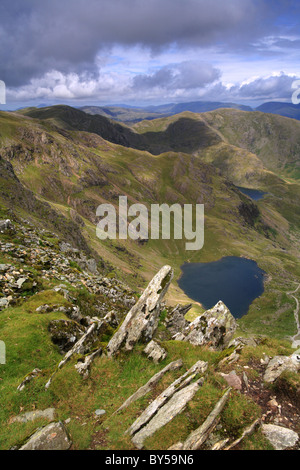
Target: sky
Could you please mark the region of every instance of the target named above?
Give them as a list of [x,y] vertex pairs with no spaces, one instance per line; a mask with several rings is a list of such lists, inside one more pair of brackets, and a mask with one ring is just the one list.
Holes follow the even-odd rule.
[[300,78],[300,2],[287,0],[272,1],[268,0],[0,0],[0,79],[6,85],[6,104],[0,104],[0,109],[16,109],[21,107],[64,103],[72,106],[122,104],[141,106],[194,101],[213,101],[232,102],[256,106],[267,101],[282,101],[291,102],[294,82]]

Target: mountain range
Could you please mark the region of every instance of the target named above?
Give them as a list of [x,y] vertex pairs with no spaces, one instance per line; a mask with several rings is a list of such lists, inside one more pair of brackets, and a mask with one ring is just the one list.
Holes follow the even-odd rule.
[[299,120],[300,118],[300,105],[295,105],[288,102],[267,102],[255,108],[249,106],[233,103],[200,101],[175,104],[173,103],[155,106],[135,107],[123,105],[103,106],[85,106],[78,108],[89,114],[94,115],[101,115],[111,119],[130,124],[143,120],[150,120],[162,117],[171,116],[183,112],[188,111],[196,113],[202,113],[224,108],[235,109],[246,111],[260,111],[266,113],[275,114]]

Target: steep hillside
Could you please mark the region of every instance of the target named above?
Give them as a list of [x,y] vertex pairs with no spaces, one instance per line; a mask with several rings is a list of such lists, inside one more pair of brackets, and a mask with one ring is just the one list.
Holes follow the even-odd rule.
[[183,152],[192,152],[200,148],[215,144],[221,140],[215,131],[210,129],[202,119],[183,114],[171,120],[163,129],[159,131],[155,128],[153,132],[151,127],[148,132],[139,133],[129,127],[117,123],[100,115],[89,115],[79,110],[66,106],[53,106],[53,107],[38,109],[39,108],[21,110],[21,114],[53,125],[60,129],[83,131],[96,134],[100,136],[104,139],[116,144],[141,150],[146,150],[156,155],[161,153],[170,151]]
[[[57,213],[76,223],[89,246],[122,278],[126,278],[132,286],[140,287],[164,264],[172,262],[177,279],[180,275],[180,267],[184,261],[212,261],[228,255],[244,256],[254,259],[269,276],[264,295],[254,302],[242,323],[256,332],[266,325],[265,313],[269,317],[267,329],[282,337],[294,335],[293,300],[285,296],[299,276],[298,249],[300,215],[298,202],[299,185],[286,182],[264,167],[262,160],[256,155],[226,142],[220,131],[213,128],[217,124],[213,114],[199,115],[188,113],[170,118],[139,123],[131,134],[143,139],[143,146],[149,140],[152,153],[118,145],[104,139],[95,133],[75,130],[76,126],[86,125],[85,113],[63,107],[55,107],[47,109],[30,111],[44,115],[42,120],[18,114],[1,113],[1,138],[0,151],[3,158],[11,163],[20,182],[34,193],[38,200],[47,201]],[[118,197],[126,194],[129,204],[142,201],[148,208],[153,203],[205,204],[205,241],[203,250],[186,253],[184,240],[145,240],[141,243],[131,240],[113,240],[101,242],[96,236],[95,226],[97,222],[96,207],[103,202],[112,203],[118,211]],[[264,200],[254,203],[237,189],[232,183],[260,188],[268,193]],[[186,298],[177,285],[173,283],[169,296],[173,303]],[[158,152],[173,146],[177,151]],[[106,124],[114,129],[114,124],[104,119]],[[218,112],[226,115],[232,111],[226,110]],[[30,217],[35,213],[25,212]],[[16,206],[17,211],[25,209]],[[200,311],[196,304],[193,309]],[[102,132],[99,126],[97,132]]]
[[216,130],[221,133],[228,143],[247,150],[258,156],[266,168],[280,175],[289,176],[293,178],[299,178],[300,174],[300,124],[298,121],[270,114],[266,114],[257,112],[250,113],[233,110],[222,110],[205,114],[205,121]]

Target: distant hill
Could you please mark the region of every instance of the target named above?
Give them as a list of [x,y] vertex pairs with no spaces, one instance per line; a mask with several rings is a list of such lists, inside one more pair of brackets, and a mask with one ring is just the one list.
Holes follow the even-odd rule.
[[291,103],[273,102],[268,102],[256,108],[256,111],[258,111],[266,113],[275,114],[295,119],[300,120],[300,103],[299,105],[295,105]]
[[251,107],[233,103],[198,101],[194,102],[189,102],[176,104],[172,103],[157,106],[137,107],[129,107],[124,105],[116,106],[84,106],[79,109],[91,115],[99,115],[125,123],[132,124],[144,120],[152,120],[157,118],[166,117],[188,111],[190,112],[199,113],[211,111],[222,108],[229,108],[247,111],[252,111]]
[[[273,102],[267,102],[255,108],[249,106],[233,103],[206,101],[193,101],[195,102],[173,103],[169,103],[155,106],[135,107],[124,104],[100,106],[84,106],[77,108],[72,108],[93,116],[102,116],[111,120],[126,124],[131,126],[141,121],[150,121],[155,119],[168,117],[185,112],[204,113],[221,109],[232,109],[251,112],[257,111],[269,114],[274,114],[298,120],[300,120],[300,105],[295,105],[291,103]],[[49,109],[50,106],[41,104],[33,108],[26,109]]]
[[170,114],[163,114],[160,112],[152,112],[146,109],[140,108],[131,107],[123,106],[106,106],[102,107],[98,106],[85,106],[78,109],[92,115],[101,115],[110,119],[114,119],[114,120],[129,124],[138,122],[142,120],[146,120],[159,118],[160,117],[167,116]]
[[175,104],[166,104],[164,105],[147,107],[146,109],[150,111],[157,112],[166,113],[170,115],[178,114],[182,112],[188,111],[196,113],[199,113],[211,111],[222,108],[229,108],[241,110],[246,111],[252,111],[251,107],[238,104],[234,103],[201,101],[194,102],[190,102]]
[[205,148],[218,143],[222,140],[218,134],[205,123],[201,117],[191,113],[182,113],[177,116],[171,117],[165,122],[160,119],[154,121],[162,128],[156,129],[150,128],[149,132],[143,130],[140,132],[138,128],[134,129],[101,115],[89,115],[81,110],[62,105],[59,105],[40,109],[36,108],[29,108],[22,110],[19,114],[25,115],[35,119],[46,121],[58,128],[68,131],[73,130],[93,133],[112,143],[141,150],[145,150],[157,155],[161,153],[171,151],[191,153],[205,147]]

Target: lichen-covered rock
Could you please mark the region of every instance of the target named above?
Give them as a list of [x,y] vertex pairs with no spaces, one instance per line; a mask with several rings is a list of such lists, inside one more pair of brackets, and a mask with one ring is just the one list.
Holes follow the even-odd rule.
[[189,325],[183,332],[175,336],[176,341],[177,340],[187,341],[194,345],[206,345],[214,349],[225,349],[235,333],[237,326],[236,321],[225,304],[220,300],[216,305],[216,306],[202,314],[193,321]]
[[274,382],[284,371],[297,372],[300,370],[300,354],[297,352],[290,356],[277,356],[272,359],[269,363],[265,372],[264,381],[270,383]]
[[154,363],[158,363],[166,358],[167,354],[167,353],[164,348],[163,348],[155,341],[153,340],[149,342],[149,343],[146,347],[143,352],[147,355],[148,359],[153,359]]
[[0,298],[0,310],[1,310],[8,307],[9,306],[9,302],[8,298],[4,297],[2,298]]
[[27,442],[18,450],[67,450],[71,448],[72,443],[66,430],[64,426],[61,422],[54,422],[39,430],[35,432]]
[[171,312],[167,317],[165,322],[167,328],[170,332],[172,336],[176,335],[176,334],[181,332],[186,328],[188,327],[189,323],[185,318],[185,316],[190,309],[192,308],[192,304],[189,304],[185,306],[177,305]]
[[189,401],[191,401],[203,383],[203,379],[202,379],[188,385],[174,394],[167,403],[160,408],[153,418],[132,437],[132,441],[138,449],[142,449],[145,441],[148,437],[152,436],[156,431],[160,429],[173,419],[184,410],[187,405]]
[[173,269],[169,266],[164,266],[154,277],[149,284],[135,305],[130,310],[121,326],[113,336],[108,344],[107,349],[108,356],[114,356],[122,347],[126,350],[132,350],[135,344],[140,340],[147,342],[151,340],[157,328],[158,324],[161,307],[161,303],[167,291],[173,277]]
[[89,375],[89,371],[92,363],[96,357],[99,357],[102,353],[102,348],[100,348],[91,354],[86,356],[81,360],[79,360],[75,367],[79,374],[83,376],[84,379],[87,379]]
[[283,450],[294,447],[299,440],[299,435],[292,430],[284,427],[271,424],[262,424],[262,432],[271,443],[275,450]]

